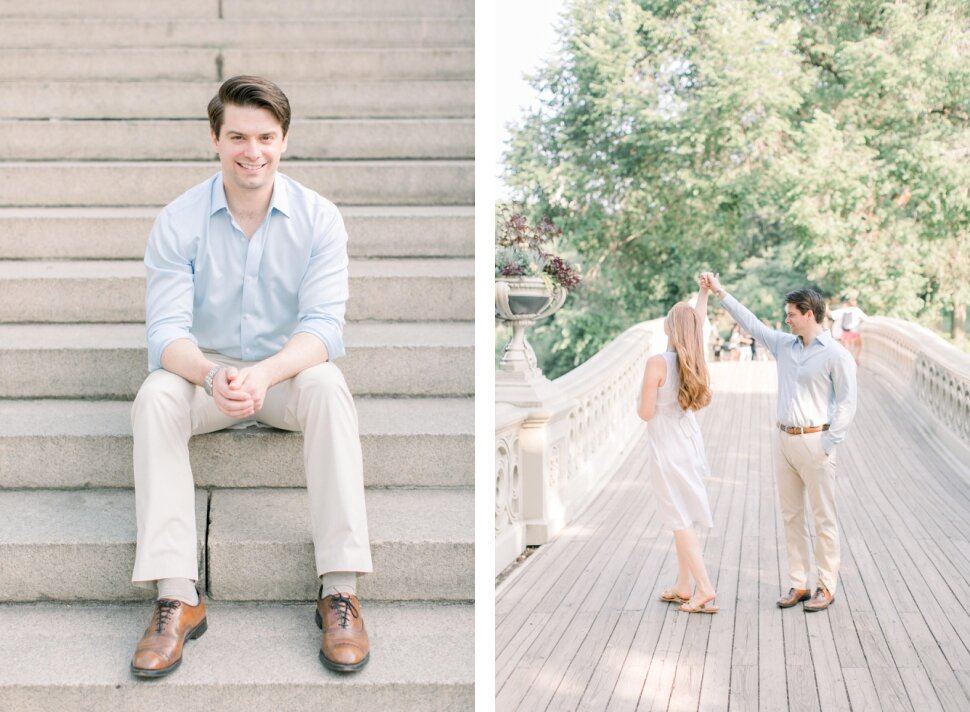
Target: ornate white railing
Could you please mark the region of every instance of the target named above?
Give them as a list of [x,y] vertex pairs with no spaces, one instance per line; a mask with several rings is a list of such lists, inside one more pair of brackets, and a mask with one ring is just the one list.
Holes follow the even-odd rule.
[[514,560],[526,547],[526,530],[522,509],[523,495],[521,457],[519,442],[520,429],[528,416],[528,410],[505,404],[496,404],[495,464],[495,528],[497,573]]
[[635,411],[646,358],[667,348],[661,318],[631,327],[584,364],[552,382],[546,381],[545,395],[538,407],[521,408],[501,403],[496,405],[496,522],[496,574],[515,559],[525,546],[546,543],[590,502],[615,472],[633,442],[637,430],[645,427]]
[[868,318],[862,326],[863,347],[861,364],[879,373],[893,383],[903,397],[912,399],[931,414],[944,426],[965,444],[970,445],[970,355],[961,351],[927,329],[911,322],[889,318]]

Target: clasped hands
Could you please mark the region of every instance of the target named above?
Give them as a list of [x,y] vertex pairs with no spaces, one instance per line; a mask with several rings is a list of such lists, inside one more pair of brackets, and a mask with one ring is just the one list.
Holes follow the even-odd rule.
[[231,417],[239,419],[253,415],[262,408],[266,394],[271,384],[268,375],[257,364],[246,368],[224,367],[218,372],[213,380],[213,397],[219,410]]
[[719,273],[703,272],[698,276],[698,284],[700,287],[716,294],[720,293],[724,289],[719,281]]

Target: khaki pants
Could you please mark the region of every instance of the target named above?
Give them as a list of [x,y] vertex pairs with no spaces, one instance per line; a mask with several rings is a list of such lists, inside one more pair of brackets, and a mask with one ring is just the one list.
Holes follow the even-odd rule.
[[817,585],[822,585],[834,595],[836,591],[840,561],[840,547],[834,491],[835,465],[835,452],[826,457],[822,445],[822,432],[797,435],[790,435],[778,429],[776,435],[778,442],[778,455],[776,466],[780,504],[784,522],[791,588],[809,589],[809,573],[811,544],[805,516],[805,499],[806,493],[814,516],[816,536],[815,554],[817,573]]
[[[132,581],[143,588],[162,578],[198,579],[194,481],[190,466],[188,444],[190,436],[224,429],[240,422],[222,413],[203,389],[161,368],[151,373],[139,390],[131,414],[134,443],[134,470],[137,528],[136,556]],[[274,427],[304,433],[304,456],[317,575],[339,571],[370,572],[372,568],[364,500],[363,473],[356,410],[342,374],[331,362],[312,367],[268,390],[262,409],[250,418]],[[250,364],[213,353],[206,355],[220,365],[242,367]]]

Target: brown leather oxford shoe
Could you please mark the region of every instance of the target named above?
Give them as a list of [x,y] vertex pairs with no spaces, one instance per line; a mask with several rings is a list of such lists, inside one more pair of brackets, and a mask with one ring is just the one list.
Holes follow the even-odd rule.
[[830,606],[835,597],[823,586],[819,586],[810,600],[803,605],[804,610],[808,612],[820,611]]
[[331,670],[343,672],[351,672],[361,670],[369,660],[369,640],[361,615],[359,598],[335,593],[322,599],[318,597],[316,615],[317,626],[323,630],[319,657],[324,666]]
[[795,606],[797,603],[808,600],[811,596],[810,590],[806,589],[801,589],[791,588],[787,594],[780,597],[777,601],[778,608],[787,608]]
[[150,623],[137,645],[131,664],[131,670],[134,675],[146,678],[158,678],[173,672],[181,664],[183,647],[186,640],[199,638],[207,629],[206,612],[204,600],[200,594],[199,604],[193,607],[179,600],[160,599],[156,601]]

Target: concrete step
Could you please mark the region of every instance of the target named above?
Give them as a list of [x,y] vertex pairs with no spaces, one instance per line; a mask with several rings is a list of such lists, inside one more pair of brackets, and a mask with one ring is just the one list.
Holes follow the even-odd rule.
[[[408,490],[368,490],[366,500],[374,573],[359,579],[358,590],[363,597],[378,600],[471,600],[474,596],[474,493],[472,489],[420,489]],[[220,600],[313,600],[317,592],[306,490],[263,489],[259,490],[214,490],[211,501],[208,555],[210,595]]]
[[176,19],[197,18],[214,18],[219,16],[219,0],[169,0],[161,5],[151,0],[102,0],[89,6],[66,3],[61,0],[37,0],[27,3],[16,0],[1,0],[0,5],[0,18],[25,18],[74,17],[100,18],[123,17],[166,18]]
[[140,18],[144,19],[167,18],[173,19],[196,18],[241,18],[248,19],[266,17],[319,18],[376,18],[441,16],[474,17],[474,0],[369,0],[365,4],[354,0],[303,0],[280,3],[268,8],[266,4],[249,0],[168,0],[161,5],[153,0],[102,0],[89,6],[66,3],[61,0],[37,0],[27,3],[17,0],[3,0],[0,4],[0,17],[57,18]]
[[[145,322],[145,266],[139,261],[0,261],[0,323],[46,322],[95,323],[104,322]],[[347,318],[353,320],[457,320],[474,318],[474,260],[456,258],[452,259],[392,259],[352,260],[349,265],[351,298],[347,306]]]
[[[147,354],[144,325],[138,324],[100,324],[94,325],[51,324],[47,325],[0,325],[0,398],[132,398],[147,374]],[[470,322],[414,322],[408,323],[368,322],[348,324],[345,333],[348,355],[336,361],[355,396],[466,396],[474,393],[474,324]]]
[[[71,491],[39,490],[35,491],[0,491],[0,549],[3,553],[3,566],[0,578],[0,602],[52,600],[133,600],[152,596],[150,592],[135,587],[130,583],[135,553],[135,515],[133,490],[103,490]],[[208,500],[205,490],[200,490],[195,503],[200,572],[205,573]]]
[[[157,119],[199,119],[206,117],[206,105],[219,88],[219,82],[123,81],[33,81],[0,81],[4,101],[0,103],[0,118]],[[474,116],[474,82],[469,80],[333,81],[296,82],[286,81],[282,87],[290,100],[294,118],[370,118],[391,117],[436,118],[448,117],[469,118]]]
[[[0,489],[65,488],[126,488],[132,486],[132,446],[129,401],[31,400],[0,400]],[[474,482],[474,406],[470,398],[356,398],[364,461],[365,484],[370,487],[441,487],[472,486]],[[189,442],[195,480],[198,487],[274,487],[297,488],[305,485],[302,454],[303,435],[264,427],[254,427],[197,436]]]
[[[474,0],[416,0],[405,2],[401,0],[370,0],[366,3],[361,3],[354,0],[290,0],[273,7],[273,14],[277,17],[370,17],[374,18],[389,17],[422,16],[474,17],[475,11]],[[266,5],[258,0],[223,0],[222,9],[222,16],[226,18],[251,17],[266,13]]]
[[[135,502],[133,490],[69,490],[0,491],[0,548],[4,553],[4,568],[18,575],[0,577],[0,602],[52,600],[137,600],[152,594],[129,583],[135,554]],[[221,600],[311,600],[318,594],[306,490],[268,489],[196,491],[200,557],[205,559],[209,596]],[[420,489],[369,489],[366,496],[374,573],[360,578],[358,590],[362,598],[373,600],[472,600],[474,593],[474,492],[470,489]]]
[[224,79],[238,74],[251,73],[271,77],[277,82],[352,79],[388,80],[395,79],[472,79],[474,75],[474,49],[465,47],[456,48],[305,50],[256,50],[229,48],[221,51],[222,62],[220,78]]
[[450,48],[283,50],[193,48],[81,49],[0,49],[0,80],[51,79],[92,79],[210,81],[219,81],[237,74],[250,73],[269,77],[281,84],[287,81],[429,79],[471,79],[474,75],[474,52],[472,48]]
[[157,19],[1,19],[0,28],[7,40],[3,44],[9,49],[70,48],[139,48],[143,47],[254,48],[287,48],[440,47],[472,46],[474,42],[474,18],[420,17],[392,19],[376,18],[339,20],[307,18],[272,21],[265,19],[255,20],[250,17],[236,20],[190,19],[161,20]]
[[[153,222],[159,211],[158,207],[145,208],[0,208],[0,259],[142,259]],[[341,210],[350,237],[348,247],[351,257],[470,257],[474,255],[474,207],[398,207],[390,206],[360,207],[350,206]]]
[[[25,161],[42,160],[207,160],[214,155],[208,120],[174,121],[169,120],[139,121],[48,121],[0,120],[0,154],[7,160]],[[364,159],[445,159],[474,157],[474,119],[358,119],[312,120],[295,120],[291,125],[286,155],[289,160]]]
[[[201,162],[9,162],[0,164],[0,207],[47,206],[51,207],[152,206],[167,204],[191,187],[209,178],[219,170],[218,162],[213,161]],[[473,161],[283,161],[282,172],[318,192],[339,205],[472,205],[474,201],[474,165]]]
[[251,712],[317,712],[322,709],[397,712],[452,712],[474,708],[474,607],[460,604],[374,603],[364,600],[362,610],[371,645],[371,660],[363,671],[349,675],[326,671],[317,659],[320,634],[315,625],[313,604],[280,604],[211,602],[207,607],[208,630],[200,639],[187,643],[181,669],[160,681],[139,681],[128,672],[134,646],[151,616],[147,604],[76,604],[54,603],[0,605],[0,659],[17,663],[0,666],[0,695],[6,709],[27,712],[57,709],[78,712],[179,710],[183,712],[213,712],[230,709]]

